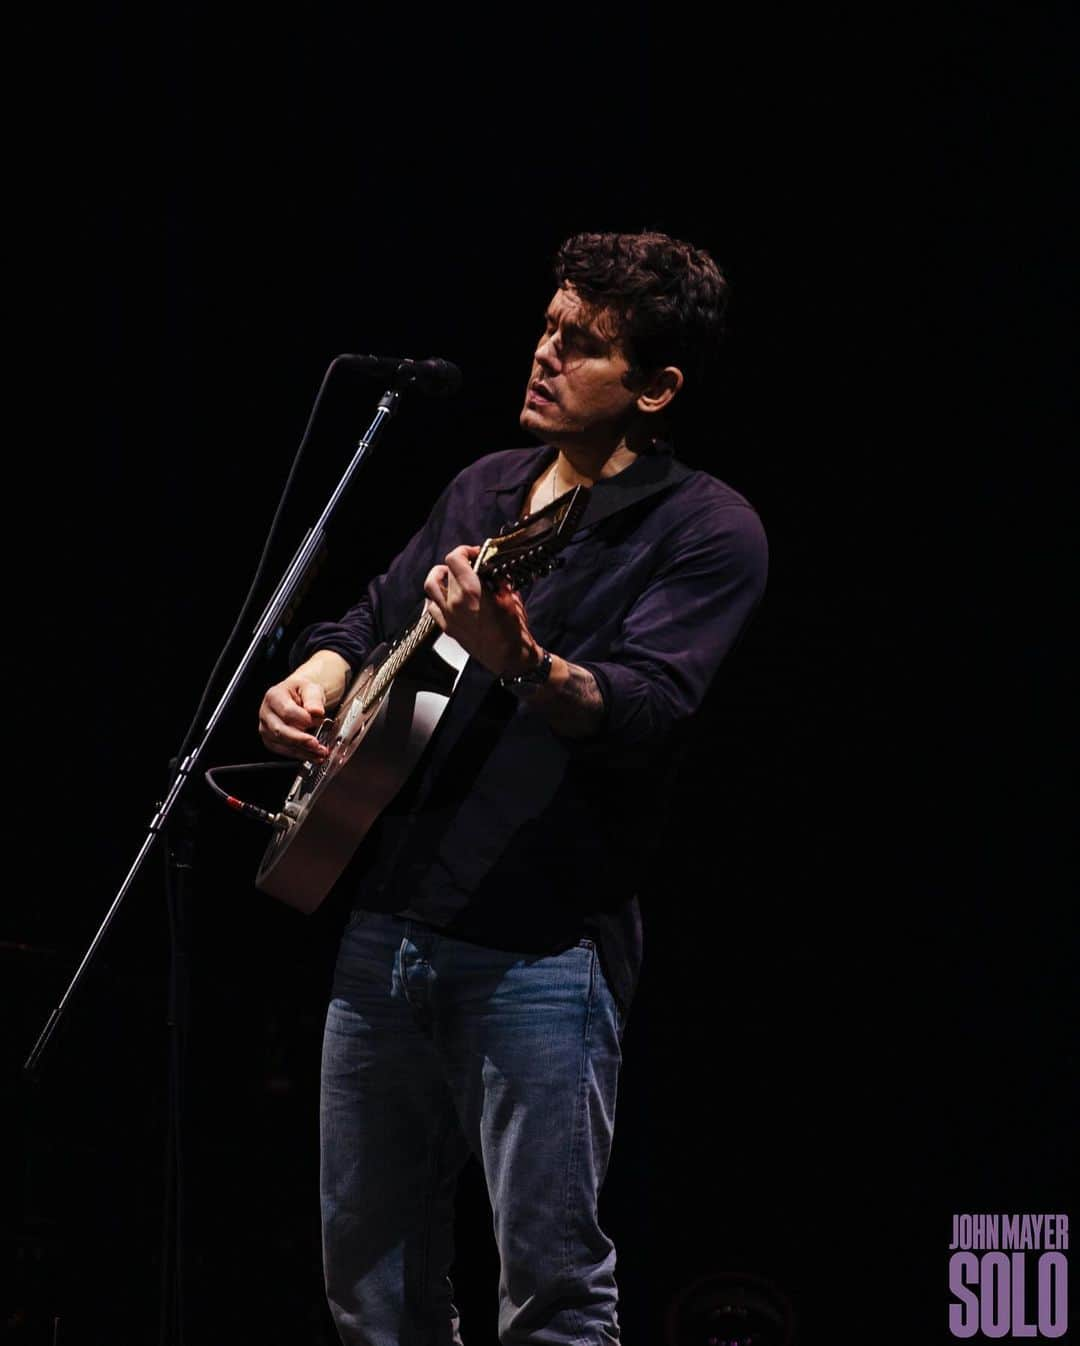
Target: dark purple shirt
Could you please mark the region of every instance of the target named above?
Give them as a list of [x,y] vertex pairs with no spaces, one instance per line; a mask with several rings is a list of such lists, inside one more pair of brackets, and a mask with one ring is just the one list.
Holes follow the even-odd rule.
[[[734,646],[765,591],[768,546],[760,518],[743,496],[719,480],[661,453],[640,457],[622,472],[595,484],[583,523],[561,555],[561,566],[522,590],[531,630],[540,645],[593,673],[604,699],[604,722],[588,740],[563,737],[474,660],[468,660],[449,706],[409,783],[382,816],[342,879],[355,905],[428,922],[455,936],[525,953],[556,952],[583,937],[595,937],[613,992],[625,1008],[632,996],[641,959],[641,928],[636,894],[662,825],[663,800],[679,750],[721,662]],[[445,489],[424,525],[340,622],[308,626],[292,646],[293,667],[318,649],[336,650],[356,671],[376,645],[397,635],[420,613],[425,576],[456,545],[481,542],[523,511],[531,485],[556,456],[551,446],[494,453],[466,467]]]

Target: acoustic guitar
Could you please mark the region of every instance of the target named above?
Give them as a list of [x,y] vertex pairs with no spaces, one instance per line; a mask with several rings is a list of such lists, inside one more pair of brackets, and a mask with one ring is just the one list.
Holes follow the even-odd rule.
[[[313,912],[321,904],[380,815],[408,779],[445,710],[468,657],[460,645],[438,628],[424,606],[419,617],[393,642],[376,647],[358,673],[332,717],[325,718],[316,736],[330,751],[324,760],[303,762],[275,819],[276,831],[263,856],[256,878],[257,888],[305,912]],[[589,488],[577,486],[534,514],[526,515],[483,544],[472,568],[491,589],[507,581],[515,586],[554,569],[558,552],[576,531],[587,502]]]

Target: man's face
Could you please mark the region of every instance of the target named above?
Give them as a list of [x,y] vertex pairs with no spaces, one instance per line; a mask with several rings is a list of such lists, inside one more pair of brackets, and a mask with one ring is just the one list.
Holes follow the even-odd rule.
[[623,381],[631,366],[614,334],[614,325],[608,312],[591,312],[570,284],[556,291],[545,316],[545,330],[534,353],[532,370],[520,418],[521,427],[555,446],[613,448],[625,433],[638,397]]

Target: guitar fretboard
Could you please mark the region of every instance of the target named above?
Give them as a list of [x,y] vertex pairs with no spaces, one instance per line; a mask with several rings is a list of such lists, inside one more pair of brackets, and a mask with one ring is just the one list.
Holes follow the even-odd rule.
[[384,660],[366,688],[361,699],[361,709],[365,714],[379,701],[402,668],[417,650],[423,645],[436,629],[436,624],[425,609],[417,621],[405,634],[393,650]]

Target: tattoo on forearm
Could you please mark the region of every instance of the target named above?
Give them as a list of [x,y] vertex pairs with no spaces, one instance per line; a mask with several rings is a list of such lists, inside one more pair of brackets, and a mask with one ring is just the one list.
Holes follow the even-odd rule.
[[554,728],[570,736],[585,736],[599,728],[604,713],[604,701],[594,675],[586,669],[567,662],[568,677],[546,708],[549,720]]

